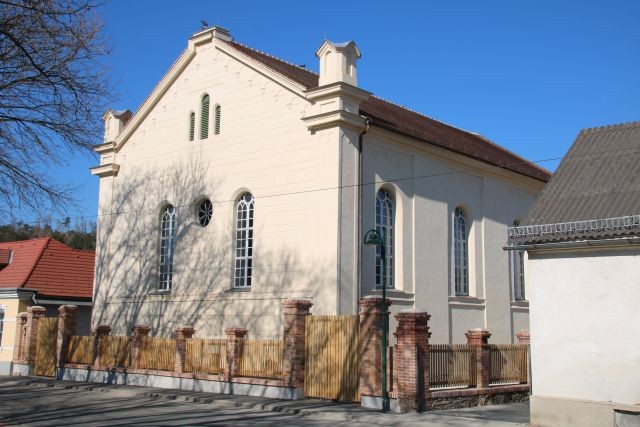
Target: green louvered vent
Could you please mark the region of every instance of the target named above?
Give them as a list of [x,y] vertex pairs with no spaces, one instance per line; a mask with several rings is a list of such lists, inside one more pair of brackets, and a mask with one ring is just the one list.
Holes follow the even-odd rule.
[[194,112],[190,112],[189,117],[189,141],[193,141],[194,140],[195,130],[195,114]]
[[208,138],[209,124],[209,118],[210,98],[208,94],[207,94],[202,97],[201,120],[200,139],[204,139]]
[[215,121],[214,134],[216,135],[220,134],[221,118],[221,109],[220,105],[216,105],[215,110]]

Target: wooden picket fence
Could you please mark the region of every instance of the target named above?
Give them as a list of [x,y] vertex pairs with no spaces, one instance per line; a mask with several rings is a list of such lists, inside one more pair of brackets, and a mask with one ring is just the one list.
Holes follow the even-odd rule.
[[145,369],[169,371],[175,371],[175,362],[176,344],[175,339],[143,336],[141,340],[139,365],[140,369]]
[[238,371],[238,376],[262,378],[277,379],[282,377],[283,357],[283,340],[269,340],[241,339],[238,344],[241,349]]
[[93,363],[94,351],[94,346],[95,340],[93,336],[72,336],[69,340],[69,346],[67,358],[69,363],[78,364],[85,364],[90,365]]
[[527,383],[528,379],[528,345],[524,344],[505,344],[501,345],[489,345],[490,357],[490,384],[494,385],[498,384],[515,383]]
[[119,367],[131,367],[131,357],[132,337],[128,336],[105,336],[101,338],[104,343],[103,351],[100,357],[100,365],[104,366]]
[[44,317],[39,320],[37,339],[36,356],[34,371],[35,375],[48,376],[54,376],[56,368],[56,353],[57,333],[58,317]]
[[186,340],[186,348],[184,372],[193,373],[216,374],[220,374],[224,372],[226,367],[226,339],[197,339],[193,338]]
[[360,401],[359,382],[360,378],[358,345],[359,339],[359,316],[307,316],[305,327],[306,338],[305,343],[305,396],[344,401]]
[[448,344],[431,344],[429,353],[430,359],[430,372],[430,388],[460,387],[476,386],[476,378],[475,349],[465,344],[458,345]]

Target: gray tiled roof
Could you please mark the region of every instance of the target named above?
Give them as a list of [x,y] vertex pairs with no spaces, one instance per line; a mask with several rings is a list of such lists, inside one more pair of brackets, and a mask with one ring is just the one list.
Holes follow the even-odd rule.
[[518,228],[510,230],[510,244],[521,244],[640,235],[640,223],[636,220],[640,212],[640,121],[582,130],[536,202]]

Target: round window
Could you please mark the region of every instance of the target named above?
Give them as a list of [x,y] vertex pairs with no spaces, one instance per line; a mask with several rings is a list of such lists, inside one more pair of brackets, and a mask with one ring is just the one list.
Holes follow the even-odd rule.
[[208,225],[212,217],[213,209],[212,203],[209,199],[205,199],[200,205],[198,211],[198,217],[200,225],[204,227]]

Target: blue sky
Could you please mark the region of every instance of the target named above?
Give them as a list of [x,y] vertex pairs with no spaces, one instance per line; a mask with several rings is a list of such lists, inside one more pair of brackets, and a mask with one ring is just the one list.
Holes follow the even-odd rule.
[[[563,156],[581,128],[640,120],[640,1],[414,1],[350,1],[303,2],[299,1],[187,1],[113,0],[101,10],[113,51],[106,61],[118,93],[118,101],[109,107],[136,110],[186,45],[188,36],[200,29],[200,20],[227,28],[237,41],[316,71],[318,66],[314,53],[325,38],[335,41],[355,40],[363,54],[358,67],[359,86],[379,96],[464,129],[476,132],[531,160],[553,159]],[[97,210],[98,179],[89,174],[88,168],[98,163],[96,159],[79,156],[69,160],[69,167],[58,176],[59,181],[79,185],[80,208],[71,212],[71,217],[82,216],[94,221]],[[557,165],[557,160],[538,163],[553,171]]]

